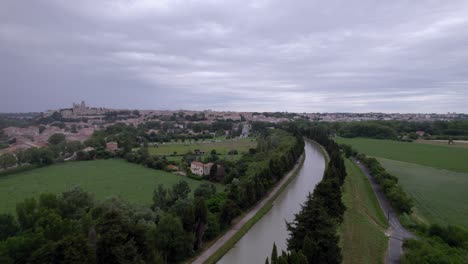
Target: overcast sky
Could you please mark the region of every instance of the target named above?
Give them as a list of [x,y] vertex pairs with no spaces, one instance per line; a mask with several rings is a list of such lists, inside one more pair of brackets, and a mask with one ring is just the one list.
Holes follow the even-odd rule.
[[345,112],[468,112],[468,0],[397,0],[387,1],[365,0],[286,0],[233,1],[125,0],[0,0],[0,112],[37,111],[70,106],[75,101],[85,100],[89,105],[122,108],[155,109],[206,109],[242,111]]

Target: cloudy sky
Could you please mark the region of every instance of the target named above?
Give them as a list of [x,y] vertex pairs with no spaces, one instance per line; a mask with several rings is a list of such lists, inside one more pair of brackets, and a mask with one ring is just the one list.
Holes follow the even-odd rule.
[[69,106],[75,101],[85,100],[89,105],[122,108],[155,109],[202,109],[259,111],[332,112],[338,111],[355,112],[379,111],[384,112],[468,112],[468,0],[398,0],[386,1],[364,0],[287,0],[226,0],[185,1],[179,0],[0,0],[0,112],[36,111]]

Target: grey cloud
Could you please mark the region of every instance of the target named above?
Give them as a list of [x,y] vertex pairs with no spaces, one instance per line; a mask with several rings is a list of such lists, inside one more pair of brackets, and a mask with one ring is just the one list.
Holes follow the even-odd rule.
[[397,112],[468,112],[468,69],[466,65],[468,58],[468,2],[460,0],[445,2],[427,0],[378,2],[369,0],[293,1],[266,0],[252,1],[174,1],[85,0],[81,1],[47,0],[28,1],[6,0],[0,3],[0,52],[1,86],[0,111],[41,111],[51,108],[68,106],[73,101],[85,100],[98,106],[152,109],[170,108],[266,111],[374,111]]

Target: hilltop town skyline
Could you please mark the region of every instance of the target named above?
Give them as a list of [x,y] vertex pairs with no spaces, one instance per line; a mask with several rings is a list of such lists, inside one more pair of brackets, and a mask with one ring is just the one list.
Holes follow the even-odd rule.
[[468,112],[463,112],[449,110],[447,111],[412,111],[382,111],[377,109],[368,111],[295,111],[275,109],[271,110],[260,109],[256,110],[240,109],[241,110],[231,109],[207,108],[199,107],[201,108],[179,107],[180,108],[172,107],[165,108],[156,106],[143,108],[132,106],[118,106],[114,107],[104,104],[89,104],[87,100],[76,100],[71,103],[65,102],[57,103],[52,106],[41,109],[35,109],[20,111],[0,111],[0,114],[25,113],[42,113],[53,112],[62,109],[72,109],[76,104],[77,108],[81,104],[86,104],[86,107],[90,107],[94,109],[123,110],[159,111],[186,111],[201,112],[205,111],[224,112],[228,112],[265,113],[281,112],[288,113],[312,113],[331,114],[335,113],[364,114],[370,113],[383,114],[428,114],[451,115],[464,115]]

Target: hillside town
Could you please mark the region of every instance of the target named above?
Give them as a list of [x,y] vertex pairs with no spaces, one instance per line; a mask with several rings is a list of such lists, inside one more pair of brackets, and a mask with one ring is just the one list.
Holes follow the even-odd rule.
[[[207,131],[194,128],[194,124],[207,125],[220,121],[227,121],[235,123],[240,132],[240,137],[247,137],[249,130],[249,125],[253,122],[260,122],[279,123],[299,119],[306,119],[319,122],[346,122],[380,120],[390,121],[395,120],[420,122],[427,121],[444,121],[468,119],[468,115],[456,113],[438,114],[434,113],[430,114],[372,113],[300,113],[278,112],[242,112],[206,110],[202,111],[184,110],[144,110],[114,109],[99,107],[90,107],[83,101],[79,103],[73,103],[72,107],[45,111],[41,113],[36,113],[20,115],[16,114],[2,114],[3,118],[20,119],[26,120],[25,125],[2,127],[3,143],[0,153],[9,153],[34,147],[43,147],[47,145],[49,137],[57,133],[64,134],[67,140],[84,142],[92,136],[95,131],[103,129],[117,123],[122,123],[127,125],[138,126],[149,122],[162,124],[159,129],[153,128],[146,129],[148,134],[157,134],[161,132],[181,132],[191,134],[209,133]],[[28,122],[28,120],[38,120],[38,122]],[[217,132],[210,132],[214,137]]]

